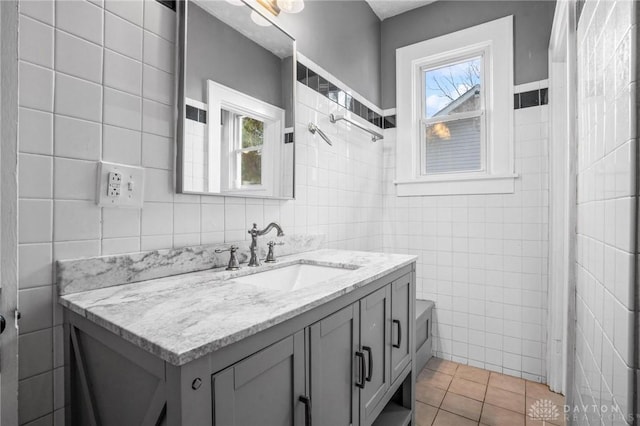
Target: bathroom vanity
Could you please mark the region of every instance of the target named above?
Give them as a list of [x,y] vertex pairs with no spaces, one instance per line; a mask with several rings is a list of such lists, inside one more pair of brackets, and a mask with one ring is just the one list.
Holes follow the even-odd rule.
[[[415,256],[334,250],[318,250],[281,257],[277,263],[233,271],[214,269],[115,285],[89,285],[94,288],[81,291],[80,279],[61,291],[60,302],[65,308],[67,344],[67,393],[70,403],[70,417],[75,425],[315,425],[413,425],[415,368],[414,364]],[[70,275],[83,267],[66,265],[60,273]],[[118,262],[95,258],[94,262],[110,265]]]

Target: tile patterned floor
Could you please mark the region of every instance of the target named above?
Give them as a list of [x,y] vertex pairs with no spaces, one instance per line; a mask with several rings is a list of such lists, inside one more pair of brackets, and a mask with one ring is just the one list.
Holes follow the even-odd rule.
[[[472,425],[501,426],[536,426],[549,425],[564,426],[564,417],[562,413],[564,402],[564,396],[554,393],[545,385],[436,358],[432,358],[419,375],[416,385],[416,422],[418,426],[463,426]],[[541,406],[542,402],[537,404],[544,413],[542,417],[532,418],[529,408],[538,401],[551,401],[551,405]]]

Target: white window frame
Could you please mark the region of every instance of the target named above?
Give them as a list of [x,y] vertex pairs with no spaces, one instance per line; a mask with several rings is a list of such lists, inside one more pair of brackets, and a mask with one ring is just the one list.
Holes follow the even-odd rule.
[[[396,50],[397,92],[396,184],[397,196],[474,194],[513,193],[517,176],[514,172],[513,123],[513,16],[508,16],[493,21],[401,48]],[[483,77],[484,139],[482,143],[483,167],[482,171],[423,174],[424,149],[422,144],[424,89],[424,68],[432,68],[479,54],[483,55]]]
[[[276,185],[280,185],[279,170],[275,167],[276,159],[280,158],[283,142],[285,110],[208,79],[208,99],[209,123],[208,127],[209,155],[209,162],[210,168],[221,170],[221,172],[209,173],[209,189],[216,192],[232,194],[243,194],[249,196],[273,196]],[[242,187],[235,187],[236,171],[228,165],[230,156],[235,156],[235,146],[229,143],[229,136],[222,137],[222,125],[220,120],[222,109],[238,114],[246,115],[264,122],[264,139],[262,151],[262,184]],[[227,153],[224,157],[223,152]]]

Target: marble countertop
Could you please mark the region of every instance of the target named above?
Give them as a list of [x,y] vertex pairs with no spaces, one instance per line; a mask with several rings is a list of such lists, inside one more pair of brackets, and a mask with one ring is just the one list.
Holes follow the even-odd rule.
[[[63,295],[59,297],[59,304],[122,337],[126,340],[174,365],[182,365],[292,318],[374,281],[415,261],[415,256],[407,255],[325,249],[280,257],[278,263],[254,268],[243,267],[240,271],[226,271],[222,268],[184,274]],[[294,291],[269,290],[233,280],[245,275],[278,268],[297,263],[340,266],[346,268],[343,274],[310,287]]]

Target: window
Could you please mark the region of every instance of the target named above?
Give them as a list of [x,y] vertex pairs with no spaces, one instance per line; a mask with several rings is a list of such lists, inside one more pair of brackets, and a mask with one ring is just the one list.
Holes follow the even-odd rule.
[[[228,132],[230,136],[230,155],[228,156],[230,176],[230,186],[235,189],[248,188],[253,186],[262,184],[262,156],[265,140],[264,129],[265,123],[258,119],[245,115],[222,110],[223,127],[221,131],[224,133]],[[224,128],[229,126],[229,131]]]
[[253,196],[272,195],[281,185],[281,166],[282,146],[284,142],[284,110],[214,82],[208,80],[208,108],[210,117],[220,117],[220,127],[211,122],[208,129],[208,188],[215,192]]
[[247,116],[241,118],[242,133],[241,148],[237,150],[236,164],[240,165],[238,174],[241,186],[258,185],[262,184],[262,152],[264,141],[264,122]]
[[397,150],[396,185],[398,196],[453,194],[508,193],[514,190],[513,158],[512,101],[513,85],[512,16],[402,48],[397,50]]
[[483,56],[476,56],[451,63],[422,68],[423,77],[422,134],[421,147],[423,151],[421,157],[423,161],[421,174],[426,175],[459,172],[480,171],[484,169],[484,133],[485,127],[482,85],[483,67]]

